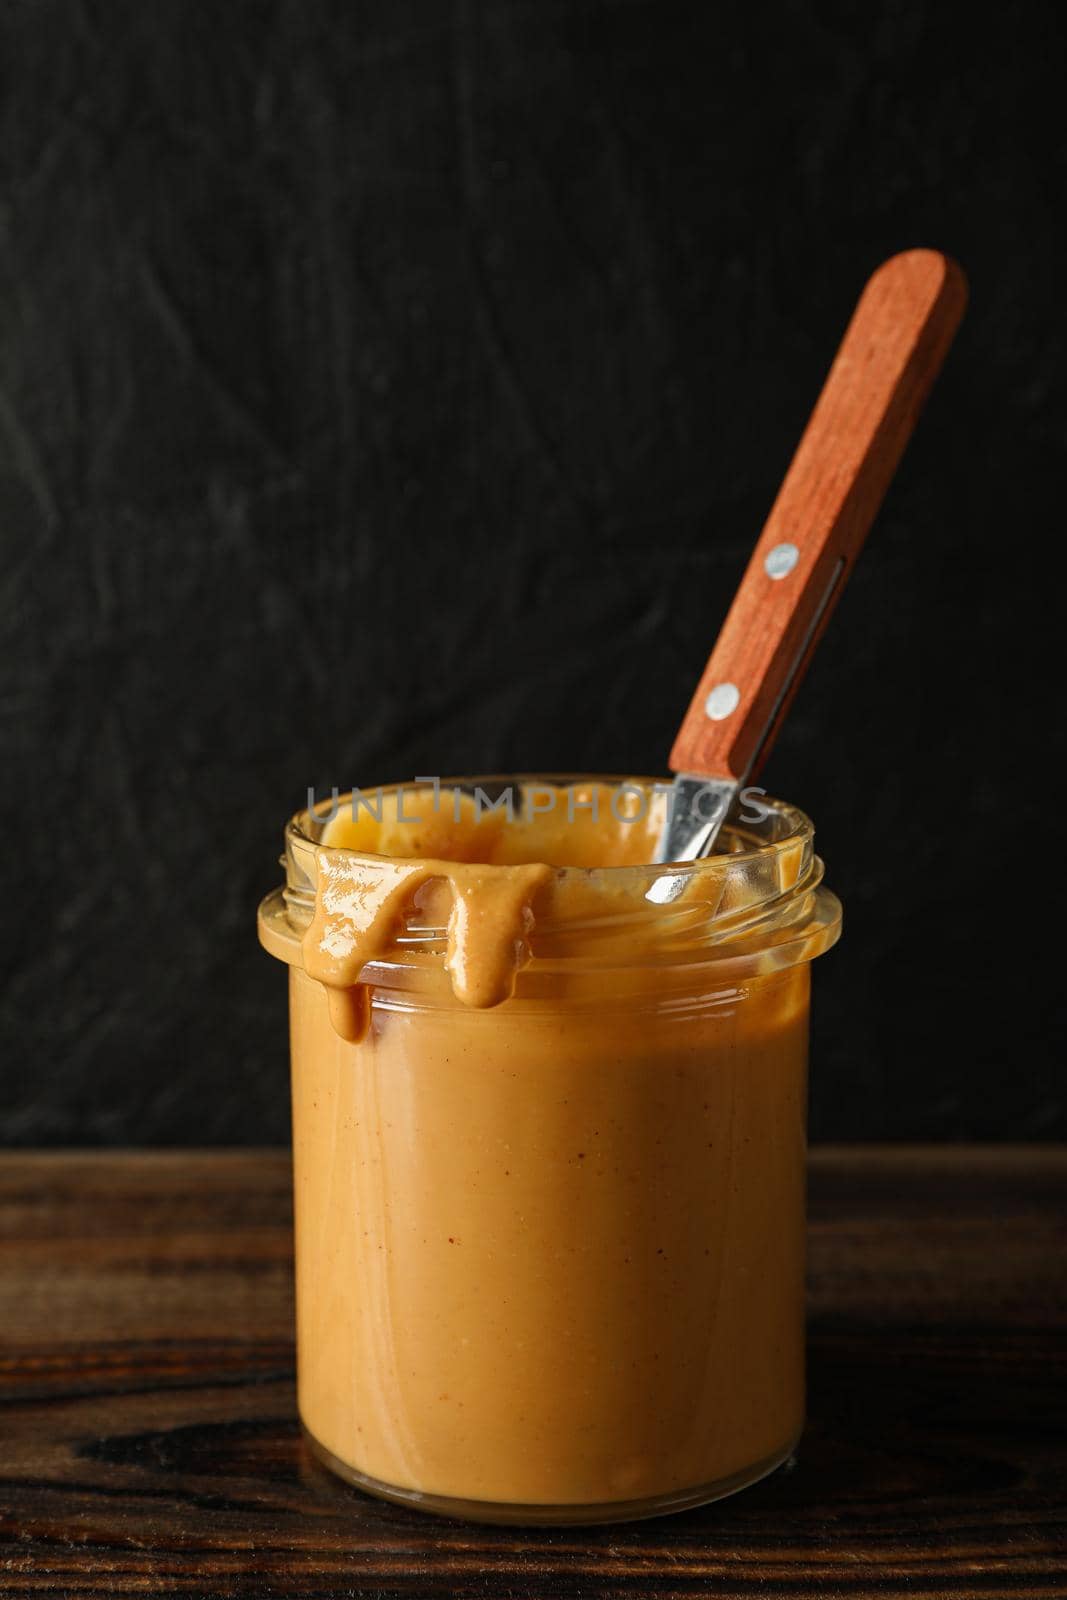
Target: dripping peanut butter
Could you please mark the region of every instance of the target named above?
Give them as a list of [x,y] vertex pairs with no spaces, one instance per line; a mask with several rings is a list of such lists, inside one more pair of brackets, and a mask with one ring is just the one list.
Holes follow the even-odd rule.
[[[630,783],[630,815],[610,783],[562,786],[553,809],[480,812],[469,795],[387,794],[382,812],[296,817],[287,831],[287,888],[261,907],[261,939],[290,965],[300,1413],[311,1442],[329,1464],[363,1487],[437,1508],[509,1520],[556,1521],[648,1514],[723,1494],[771,1469],[791,1451],[803,1421],[804,1123],[810,959],[835,940],[840,908],[822,886],[808,822],[791,808],[771,803],[759,826],[731,833],[724,854],[681,869],[647,866],[662,819],[649,785]],[[648,900],[648,888],[665,871],[679,879],[666,905]]]

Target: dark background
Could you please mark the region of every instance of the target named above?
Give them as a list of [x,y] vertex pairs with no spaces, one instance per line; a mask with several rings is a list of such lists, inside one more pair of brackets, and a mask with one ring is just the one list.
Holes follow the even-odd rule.
[[1053,805],[1060,718],[1048,643],[1062,636],[1065,318],[1052,249],[1065,173],[1058,7],[1005,8],[961,32],[957,8],[901,4],[726,7],[699,0],[489,4],[8,0],[2,11],[0,140],[0,750],[5,858],[2,1136],[10,1143],[283,1140],[288,1127],[285,982],[254,940],[255,903],[277,880],[282,824],[312,784],[370,784],[424,773],[524,769],[658,770],[864,278],[885,255],[921,243],[953,252],[972,280],[969,319],[763,781],[813,813],[847,933],[816,973],[812,1130],[818,1137],[1047,1138],[1067,1133],[1062,1071],[1061,832]]

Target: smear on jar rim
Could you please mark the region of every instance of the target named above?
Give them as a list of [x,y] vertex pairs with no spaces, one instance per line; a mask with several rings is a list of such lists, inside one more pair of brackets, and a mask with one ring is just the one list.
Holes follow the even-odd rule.
[[322,847],[316,852],[317,882],[314,917],[302,941],[304,970],[327,988],[332,1026],[340,1036],[354,1043],[363,1038],[369,1022],[369,996],[359,978],[366,965],[386,955],[418,890],[432,879],[446,883],[452,899],[447,928],[446,967],[456,999],[472,1007],[487,1008],[501,1003],[513,994],[516,974],[530,957],[529,936],[534,925],[533,900],[553,879],[553,869],[543,864],[494,866],[435,860],[361,862],[346,851]]

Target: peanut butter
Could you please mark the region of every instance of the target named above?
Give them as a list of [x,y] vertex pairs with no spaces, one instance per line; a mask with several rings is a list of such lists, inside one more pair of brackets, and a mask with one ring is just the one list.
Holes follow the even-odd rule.
[[607,811],[608,785],[599,790],[599,815],[507,817],[409,791],[402,806],[417,822],[339,814],[314,842],[315,898],[303,931],[288,929],[276,902],[260,916],[263,942],[290,963],[300,1415],[331,1464],[372,1488],[521,1520],[648,1512],[722,1493],[769,1470],[789,1453],[803,1422],[804,1119],[810,955],[836,937],[836,903],[819,888],[809,840],[775,845],[773,865],[782,902],[807,907],[807,954],[794,960],[799,921],[784,919],[778,957],[754,954],[751,921],[768,915],[763,898],[747,903],[748,857],[698,869],[668,908],[648,903],[649,861],[662,813],[622,821]]

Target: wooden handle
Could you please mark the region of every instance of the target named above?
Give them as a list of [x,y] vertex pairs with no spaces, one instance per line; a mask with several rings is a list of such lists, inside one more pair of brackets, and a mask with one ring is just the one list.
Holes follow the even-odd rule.
[[867,283],[764,528],[671,752],[670,765],[676,771],[740,781],[755,774],[767,754],[816,644],[879,507],[966,307],[965,277],[953,261],[931,250],[912,250],[885,261]]

